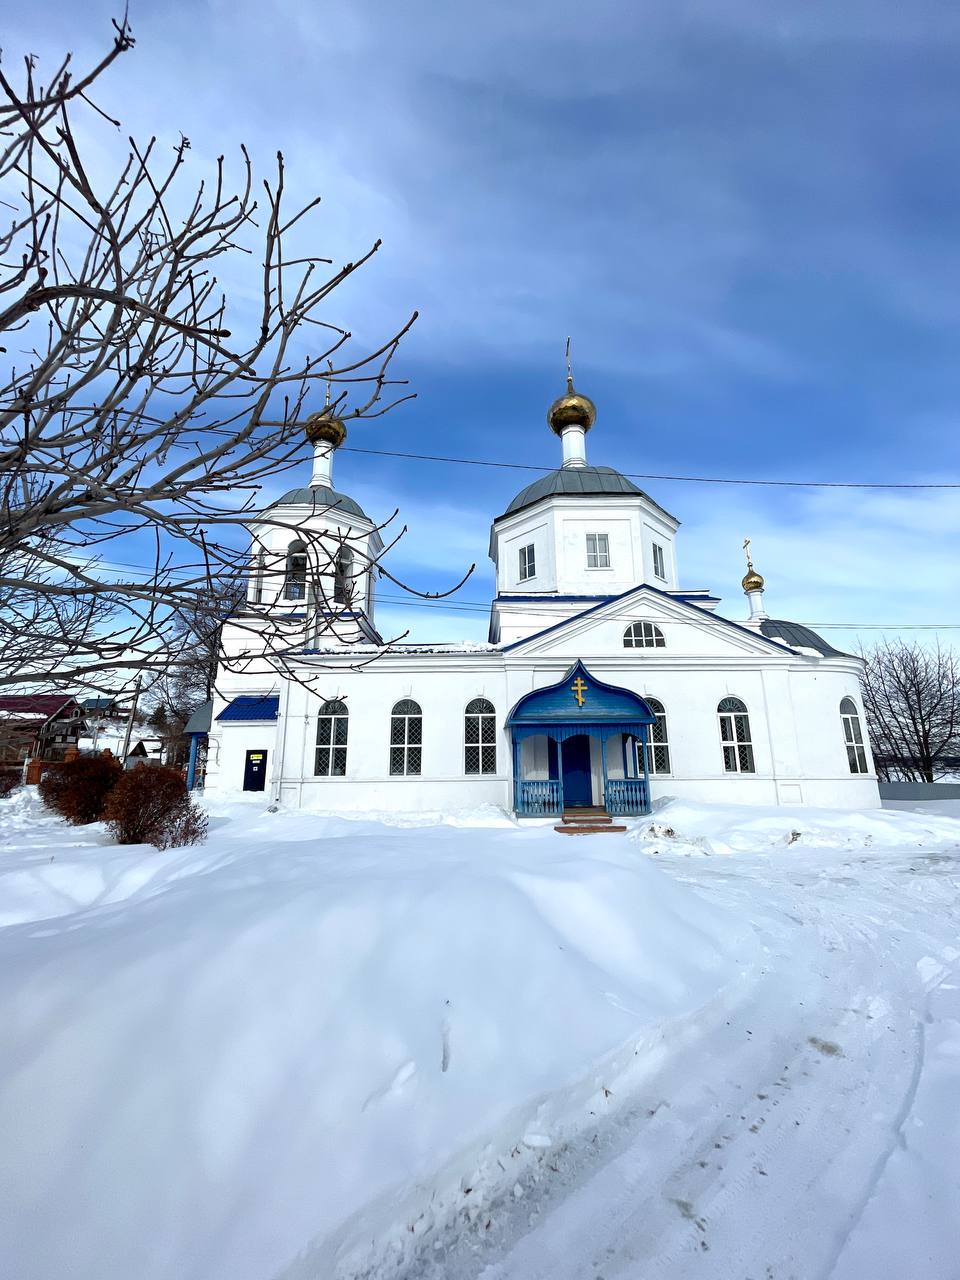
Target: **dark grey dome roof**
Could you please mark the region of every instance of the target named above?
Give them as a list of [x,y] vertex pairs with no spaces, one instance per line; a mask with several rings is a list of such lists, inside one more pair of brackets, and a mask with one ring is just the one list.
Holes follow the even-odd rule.
[[522,490],[511,502],[503,514],[508,515],[523,509],[546,497],[557,495],[581,496],[586,495],[620,496],[626,494],[647,496],[628,479],[612,468],[599,466],[560,468],[545,474]]
[[331,507],[338,511],[370,520],[356,501],[348,496],[340,493],[327,486],[293,488],[271,505],[271,509],[279,506],[294,505],[304,505],[313,507],[318,512]]
[[768,638],[781,640],[793,647],[809,648],[819,652],[824,656],[849,656],[835,649],[814,631],[804,625],[783,620],[766,619],[760,622],[761,633]]

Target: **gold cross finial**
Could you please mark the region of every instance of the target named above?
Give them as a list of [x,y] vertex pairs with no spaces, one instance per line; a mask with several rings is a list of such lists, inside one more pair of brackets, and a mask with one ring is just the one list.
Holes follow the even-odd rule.
[[748,569],[752,569],[753,567],[749,549],[752,540],[746,536],[743,542],[743,547],[746,556]]
[[566,342],[566,347],[565,354],[567,374],[567,383],[568,393],[572,392],[574,387],[570,354],[571,346],[571,338],[567,335]]
[[331,400],[331,384],[329,375],[333,373],[333,362],[328,360],[327,364],[328,370],[328,376],[325,383],[325,408],[329,408]]
[[579,707],[583,707],[585,699],[584,694],[588,687],[585,681],[578,675],[571,688]]

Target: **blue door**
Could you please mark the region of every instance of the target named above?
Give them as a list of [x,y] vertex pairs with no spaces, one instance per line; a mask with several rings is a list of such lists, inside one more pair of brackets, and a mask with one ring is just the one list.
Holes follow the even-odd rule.
[[590,740],[588,735],[582,734],[566,739],[562,744],[563,790],[564,808],[592,806],[592,777],[590,753]]

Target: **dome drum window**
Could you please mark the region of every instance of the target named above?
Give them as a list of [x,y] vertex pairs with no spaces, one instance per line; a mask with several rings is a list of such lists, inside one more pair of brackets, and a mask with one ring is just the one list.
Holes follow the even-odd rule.
[[346,777],[348,729],[348,709],[344,702],[337,700],[322,703],[318,717],[315,764],[315,776],[336,777]]
[[464,770],[467,775],[496,774],[496,718],[494,706],[486,699],[478,698],[470,702],[466,707],[464,721]]
[[661,648],[665,647],[665,641],[663,633],[659,626],[647,621],[632,623],[625,631],[623,635],[623,648],[643,648],[654,647]]
[[747,707],[739,698],[728,697],[721,700],[718,706],[718,712],[723,759],[724,771],[728,773],[755,773],[756,769]]
[[422,760],[422,711],[419,704],[409,699],[403,699],[394,705],[391,715],[389,770],[391,776],[420,775]]
[[855,702],[846,696],[840,703],[840,710],[849,769],[852,774],[868,774],[868,767],[864,739],[859,715]]

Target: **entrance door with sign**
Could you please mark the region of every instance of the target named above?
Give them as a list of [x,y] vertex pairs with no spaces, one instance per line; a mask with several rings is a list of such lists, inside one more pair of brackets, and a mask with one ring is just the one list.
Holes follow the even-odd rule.
[[261,791],[265,790],[267,751],[247,751],[246,754],[243,787],[243,791]]

